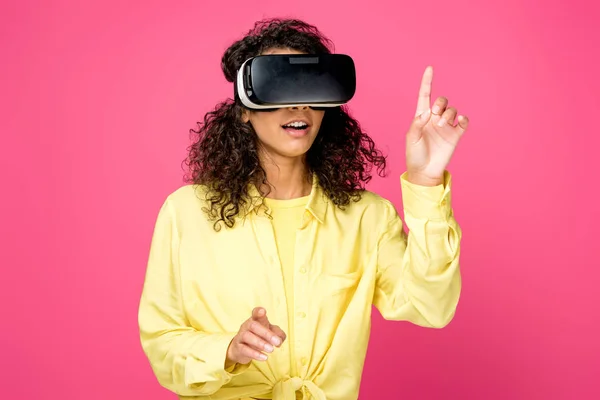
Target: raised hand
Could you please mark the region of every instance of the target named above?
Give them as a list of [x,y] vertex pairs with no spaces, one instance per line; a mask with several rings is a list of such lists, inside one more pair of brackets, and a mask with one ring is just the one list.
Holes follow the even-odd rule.
[[267,360],[267,355],[263,352],[270,353],[274,352],[274,346],[279,348],[286,338],[285,333],[278,326],[270,324],[265,309],[258,307],[253,309],[251,317],[242,324],[237,334],[233,339],[228,347],[225,365],[226,369],[235,364],[247,364],[254,360],[263,361]]
[[467,129],[469,121],[465,115],[458,115],[457,109],[449,106],[447,98],[439,96],[431,108],[431,96],[433,76],[433,67],[427,67],[423,75],[419,93],[415,117],[406,136],[406,149],[407,179],[413,183],[426,186],[435,186],[443,183],[444,173],[460,139]]

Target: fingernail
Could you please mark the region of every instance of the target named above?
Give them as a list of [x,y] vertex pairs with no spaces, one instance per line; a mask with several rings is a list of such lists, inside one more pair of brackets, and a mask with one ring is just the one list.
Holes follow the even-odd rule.
[[438,105],[434,105],[432,111],[434,114],[438,114],[440,111],[440,107]]
[[259,358],[264,361],[267,360],[267,356],[263,354],[261,354],[260,353]]
[[447,122],[445,118],[441,118],[438,123],[439,128],[440,127],[443,127],[446,123]]
[[420,117],[422,121],[426,121],[429,117],[430,111],[428,108],[426,111],[422,113]]
[[267,343],[267,344],[264,345],[264,347],[265,351],[269,352],[273,352],[274,349],[273,346]]
[[281,344],[281,340],[278,337],[274,336],[271,340],[271,341],[274,345],[278,346]]

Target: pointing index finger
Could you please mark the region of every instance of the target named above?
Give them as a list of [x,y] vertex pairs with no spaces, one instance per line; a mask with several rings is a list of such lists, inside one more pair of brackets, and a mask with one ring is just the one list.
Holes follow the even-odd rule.
[[268,327],[270,324],[268,319],[266,315],[267,314],[265,309],[261,307],[257,307],[253,309],[251,319],[256,321],[263,325],[263,326]]
[[431,102],[431,96],[433,76],[433,68],[429,65],[425,70],[423,74],[418,98],[416,114],[415,117],[421,114],[430,108]]
[[266,311],[264,308],[260,307],[255,307],[252,311],[252,319],[259,319],[266,315]]

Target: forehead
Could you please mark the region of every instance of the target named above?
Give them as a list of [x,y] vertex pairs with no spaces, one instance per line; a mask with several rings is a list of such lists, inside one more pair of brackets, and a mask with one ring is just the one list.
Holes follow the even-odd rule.
[[263,55],[280,54],[305,54],[305,52],[304,52],[289,48],[270,48],[262,52]]

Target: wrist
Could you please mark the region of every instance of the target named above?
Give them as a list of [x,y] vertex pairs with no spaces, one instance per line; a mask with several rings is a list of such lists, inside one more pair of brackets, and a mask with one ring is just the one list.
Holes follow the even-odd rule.
[[226,353],[226,357],[224,365],[224,369],[226,369],[226,370],[230,368],[236,364],[236,362],[231,359],[230,351],[231,349],[231,342],[227,349]]
[[407,171],[406,177],[407,181],[415,185],[433,187],[441,185],[444,183],[444,176],[436,177],[430,177],[424,176],[418,173]]

